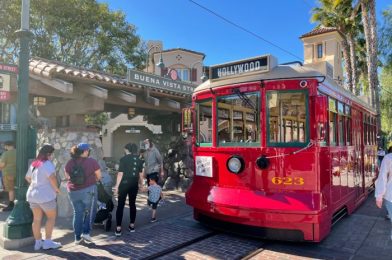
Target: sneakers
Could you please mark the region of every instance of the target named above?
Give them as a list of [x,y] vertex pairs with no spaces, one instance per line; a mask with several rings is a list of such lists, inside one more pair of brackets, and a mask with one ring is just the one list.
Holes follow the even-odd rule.
[[153,223],[157,221],[157,219],[155,218],[151,218],[151,221],[149,222]]
[[120,237],[122,235],[121,228],[119,231],[116,227],[115,235],[116,237]]
[[93,242],[93,241],[90,235],[88,234],[82,234],[81,237],[82,239],[88,242]]
[[135,232],[135,229],[133,225],[133,227],[129,226],[128,227],[129,232],[132,232],[130,233]]
[[79,245],[81,243],[82,239],[77,240],[76,238],[74,242],[75,245]]
[[8,211],[12,211],[14,207],[14,203],[12,202],[10,202],[7,207],[3,208],[2,211],[4,212]]
[[42,248],[45,250],[50,249],[56,249],[62,246],[61,243],[52,241],[53,240],[46,240],[44,241],[43,242]]
[[36,251],[40,250],[42,248],[43,244],[44,241],[42,240],[37,240],[35,241],[34,250]]

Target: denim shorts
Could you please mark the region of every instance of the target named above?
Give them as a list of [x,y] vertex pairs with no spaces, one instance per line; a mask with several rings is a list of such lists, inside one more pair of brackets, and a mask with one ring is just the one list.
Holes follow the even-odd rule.
[[51,210],[56,209],[57,205],[56,199],[55,199],[48,202],[41,203],[37,203],[29,202],[31,210],[32,209],[36,208],[40,208],[44,211],[48,211]]
[[147,200],[148,207],[149,206],[153,207],[151,208],[153,209],[157,209],[158,204],[160,200],[160,199],[156,202],[155,203],[150,201],[151,200]]

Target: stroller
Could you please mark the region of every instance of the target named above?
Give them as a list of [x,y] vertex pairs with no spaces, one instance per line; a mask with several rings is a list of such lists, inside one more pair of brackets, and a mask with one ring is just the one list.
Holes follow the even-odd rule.
[[112,192],[107,190],[110,188],[111,191],[111,184],[111,182],[108,188],[105,188],[108,186],[104,185],[100,180],[97,184],[98,196],[98,208],[94,222],[94,224],[100,224],[104,226],[105,231],[109,231],[111,230],[112,220],[112,212],[114,208],[114,205],[111,194],[111,193]]

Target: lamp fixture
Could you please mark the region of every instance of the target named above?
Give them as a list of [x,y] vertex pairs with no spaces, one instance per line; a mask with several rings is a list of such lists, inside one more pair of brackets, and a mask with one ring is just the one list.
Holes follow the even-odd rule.
[[45,106],[46,104],[46,97],[39,96],[35,96],[33,99],[33,105],[36,106]]
[[159,62],[155,65],[157,66],[161,68],[161,69],[165,67],[165,63],[164,65],[163,60],[162,52],[161,51],[160,55],[161,53],[160,58]]

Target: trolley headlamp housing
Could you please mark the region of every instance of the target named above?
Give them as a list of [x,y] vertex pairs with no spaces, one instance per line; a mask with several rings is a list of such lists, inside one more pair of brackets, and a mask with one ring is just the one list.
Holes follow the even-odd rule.
[[235,155],[231,157],[230,157],[227,162],[227,169],[231,172],[235,174],[239,174],[244,169],[245,165],[243,158],[239,156]]

